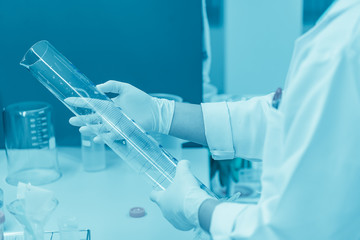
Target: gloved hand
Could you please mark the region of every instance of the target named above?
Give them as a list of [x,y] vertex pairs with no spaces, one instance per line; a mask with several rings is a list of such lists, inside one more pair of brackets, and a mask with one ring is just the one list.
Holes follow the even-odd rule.
[[[169,100],[152,97],[144,92],[129,84],[112,80],[96,86],[102,93],[113,93],[119,95],[111,99],[116,106],[121,108],[124,112],[127,115],[146,131],[150,131],[159,132],[165,134],[169,134],[175,107],[175,102]],[[93,135],[93,129],[90,127],[85,127],[86,123],[91,124],[98,124],[99,120],[95,116],[89,115],[88,116],[72,117],[69,121],[72,125],[81,127],[80,131],[84,134],[88,133]]]
[[129,124],[118,119],[126,118],[120,108],[115,106],[114,102],[105,98],[101,99],[90,98],[70,97],[64,100],[66,104],[81,111],[82,115],[75,117],[71,118],[72,122],[72,125],[81,126],[80,131],[83,134],[90,137],[94,137],[94,142],[100,143],[104,141],[108,144],[118,141],[123,144],[124,139],[122,135],[125,133],[128,128],[121,126],[124,124]]
[[199,226],[198,213],[201,204],[207,199],[213,198],[199,187],[199,183],[192,174],[190,170],[190,163],[186,159],[178,163],[174,182],[164,191],[153,191],[149,198],[159,206],[165,218],[176,228],[180,230],[187,231]]

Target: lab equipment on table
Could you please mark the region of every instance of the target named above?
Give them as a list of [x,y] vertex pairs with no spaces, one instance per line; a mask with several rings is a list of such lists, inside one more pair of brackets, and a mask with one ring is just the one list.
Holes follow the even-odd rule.
[[[4,240],[24,240],[24,236],[23,232],[7,232],[6,231]],[[58,231],[53,231],[49,232],[45,232],[44,235],[44,240],[62,240],[60,237],[60,232]],[[91,238],[91,231],[89,230],[79,230],[78,232],[80,236],[80,240],[90,240]]]
[[104,143],[94,142],[93,140],[96,135],[91,135],[81,134],[81,146],[82,158],[83,168],[85,171],[92,172],[104,170],[106,167],[106,154],[105,147]]
[[4,228],[5,216],[3,212],[1,210],[0,213],[0,240],[4,240]]
[[[177,138],[173,136],[163,134],[156,132],[151,132],[150,135],[159,143],[163,146],[163,148],[173,155],[175,158],[180,159],[182,158],[182,143],[185,142],[181,139]],[[179,96],[171,94],[161,93],[152,93],[154,94],[149,94],[153,97],[165,99],[170,100],[172,100],[176,102],[183,102],[183,99]]]
[[60,235],[60,240],[80,240],[80,233],[78,229],[78,222],[76,218],[74,217],[61,217],[58,222]]
[[10,213],[14,215],[18,222],[24,226],[24,240],[44,240],[44,226],[53,211],[54,211],[58,204],[58,200],[54,196],[52,192],[36,187],[32,186],[29,184],[19,183],[18,187],[17,198],[16,200],[7,205],[7,208]]
[[141,207],[133,207],[135,208],[131,208],[129,212],[129,216],[133,218],[140,218],[145,216],[146,214],[145,209]]
[[242,161],[242,159],[219,160],[214,160],[210,155],[210,180],[211,190],[221,197],[226,198],[231,196],[231,182],[234,181],[238,182],[239,169],[237,166],[239,161]]
[[52,123],[52,108],[48,103],[42,102],[22,102],[7,106],[3,111],[4,119],[4,125],[5,145],[8,168],[8,172],[6,180],[10,185],[17,185],[18,182],[23,182],[30,183],[34,185],[40,185],[49,183],[58,179],[61,175],[58,165],[57,153],[53,126]]
[[260,162],[249,161],[244,159],[240,159],[241,161],[241,165],[238,172],[238,181],[230,180],[229,193],[231,196],[237,193],[241,193],[240,197],[235,201],[245,203],[256,203],[259,199],[261,195],[261,183],[262,163]]
[[[50,91],[76,115],[96,116],[101,118],[103,124],[97,124],[98,128],[87,121],[87,125],[93,128],[95,133],[101,136],[109,147],[131,166],[135,170],[140,174],[146,175],[156,189],[166,189],[173,181],[176,170],[177,160],[173,157],[147,133],[142,129],[119,108],[105,95],[98,90],[93,83],[63,56],[47,41],[40,41],[31,47],[27,52],[20,64],[25,67]],[[202,188],[212,194],[203,184],[199,182]]]

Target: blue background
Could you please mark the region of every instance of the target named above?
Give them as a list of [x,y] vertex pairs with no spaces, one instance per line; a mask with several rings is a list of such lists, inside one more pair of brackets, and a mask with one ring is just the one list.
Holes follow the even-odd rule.
[[[72,145],[80,143],[78,130],[68,124],[68,119],[72,114],[25,70],[19,66],[19,62],[29,47],[39,40],[46,39],[94,82],[99,83],[112,79],[126,81],[147,92],[165,92],[179,95],[189,102],[197,103],[201,102],[202,88],[201,62],[202,58],[201,27],[201,1],[187,0],[178,1],[160,0],[107,0],[103,1],[87,0],[31,0],[18,0],[14,1],[0,1],[0,44],[1,48],[0,59],[0,103],[2,107],[15,102],[34,100],[48,101],[54,108],[53,120],[55,127],[57,141],[58,145]],[[1,128],[0,146],[3,147],[3,133]]]

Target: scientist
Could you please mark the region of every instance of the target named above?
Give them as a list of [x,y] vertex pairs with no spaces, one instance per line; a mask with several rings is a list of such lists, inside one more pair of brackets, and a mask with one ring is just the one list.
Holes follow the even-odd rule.
[[[273,94],[244,101],[229,103],[210,103],[199,105],[177,103],[152,97],[132,86],[121,82],[109,81],[97,87],[103,92],[120,94],[112,100],[147,130],[156,131],[200,143],[209,146],[214,160],[229,159],[238,157],[263,162],[262,195],[257,205],[249,205],[219,201],[209,196],[201,189],[190,171],[188,161],[180,161],[174,181],[165,191],[153,191],[150,198],[160,207],[165,218],[177,228],[181,230],[188,230],[200,226],[211,235],[213,239],[282,239],[287,240],[306,239],[343,240],[360,239],[360,191],[356,190],[360,180],[360,0],[338,0],[321,19],[313,29],[297,40],[283,95],[278,109]],[[84,119],[73,118],[69,121],[74,125],[80,126],[84,125]],[[88,127],[82,126],[81,131],[89,131]]]

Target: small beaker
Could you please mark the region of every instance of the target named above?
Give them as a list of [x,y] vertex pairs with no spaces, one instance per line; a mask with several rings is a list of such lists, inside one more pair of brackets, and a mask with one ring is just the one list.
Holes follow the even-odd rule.
[[44,102],[23,102],[10,105],[3,109],[5,144],[8,168],[8,174],[6,180],[10,185],[16,185],[20,182],[29,183],[33,185],[43,185],[57,180],[61,175],[58,164],[56,146],[53,125],[51,119],[51,105]]
[[[183,140],[172,136],[159,133],[155,132],[150,133],[150,135],[163,147],[177,159],[181,159],[182,157],[182,146]],[[183,99],[179,96],[171,94],[161,93],[152,93],[154,94],[149,94],[153,97],[161,98],[162,99],[173,100],[176,102],[183,102]]]
[[82,157],[83,169],[88,172],[94,172],[104,170],[106,167],[106,153],[105,144],[103,143],[94,142],[93,140],[96,135],[93,135],[81,134],[81,143]]

